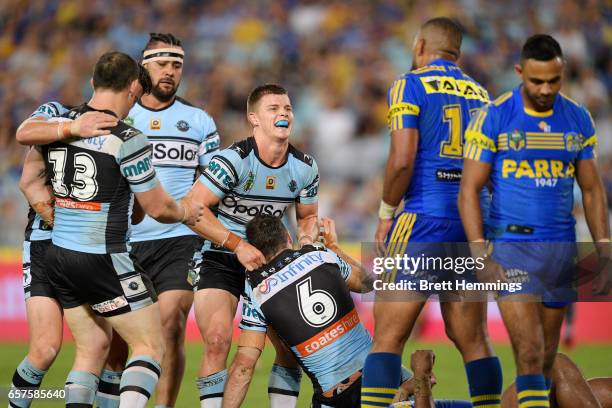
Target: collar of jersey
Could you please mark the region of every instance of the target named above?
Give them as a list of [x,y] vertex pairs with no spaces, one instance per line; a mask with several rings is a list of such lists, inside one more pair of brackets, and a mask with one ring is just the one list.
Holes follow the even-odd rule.
[[522,84],[515,89],[515,96],[522,107],[524,112],[528,115],[534,117],[551,117],[554,113],[554,109],[558,100],[559,96],[558,93],[553,104],[553,108],[547,111],[541,112],[536,111],[525,107],[522,97],[521,92]]
[[177,99],[176,96],[175,96],[172,101],[168,106],[158,109],[151,108],[146,106],[142,104],[140,98],[137,102],[141,107],[149,111],[155,112],[159,112],[167,109],[173,106]]
[[253,135],[248,139],[251,139],[251,143],[253,143],[253,147],[255,156],[262,165],[271,169],[278,169],[282,167],[286,164],[287,164],[289,155],[291,148],[291,144],[289,144],[289,145],[286,156],[283,162],[279,165],[275,167],[268,164],[262,159],[260,158],[258,150],[258,147],[255,139]]
[[84,105],[85,111],[93,111],[106,113],[118,118],[118,115],[114,112],[110,110],[106,109],[99,110],[92,107],[86,103]]
[[440,58],[439,58],[430,62],[427,66],[438,65],[451,65],[455,66],[457,65],[456,63],[446,59]]

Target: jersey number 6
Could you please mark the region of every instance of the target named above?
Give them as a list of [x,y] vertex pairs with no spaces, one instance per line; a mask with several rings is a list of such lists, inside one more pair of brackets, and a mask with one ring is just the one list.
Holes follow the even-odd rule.
[[300,314],[307,324],[314,327],[320,327],[326,325],[336,317],[337,312],[337,308],[335,300],[327,291],[321,290],[312,290],[312,286],[311,277],[309,277],[296,285]]

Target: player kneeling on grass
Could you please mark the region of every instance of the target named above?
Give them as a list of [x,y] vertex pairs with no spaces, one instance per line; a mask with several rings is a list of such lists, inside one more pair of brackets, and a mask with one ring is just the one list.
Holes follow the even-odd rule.
[[[323,219],[324,233],[327,249],[319,246],[307,245],[298,250],[292,249],[292,238],[278,217],[261,215],[255,217],[247,224],[246,233],[248,241],[266,256],[266,264],[260,268],[248,273],[245,288],[245,304],[238,350],[230,369],[224,393],[223,407],[239,407],[246,394],[255,366],[265,344],[266,331],[269,327],[290,349],[296,359],[312,380],[314,388],[313,407],[358,407],[361,387],[361,371],[371,344],[371,337],[360,321],[349,291],[366,292],[372,290],[372,281],[358,262],[347,255],[338,247],[334,223],[331,219]],[[403,374],[404,381],[411,377],[407,369]]]

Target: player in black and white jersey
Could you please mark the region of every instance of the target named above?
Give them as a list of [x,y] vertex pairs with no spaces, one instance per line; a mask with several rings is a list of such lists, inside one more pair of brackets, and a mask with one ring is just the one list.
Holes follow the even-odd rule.
[[[135,260],[129,254],[128,235],[134,194],[144,212],[163,222],[194,222],[199,215],[201,206],[191,204],[187,199],[178,204],[160,187],[151,164],[151,150],[145,135],[123,123],[118,123],[107,136],[56,142],[43,147],[42,153],[51,177],[55,198],[55,220],[51,246],[46,258],[49,269],[49,278],[64,309],[65,316],[77,343],[77,354],[66,384],[67,405],[92,406],[100,372],[108,351],[111,325],[128,343],[133,353],[122,378],[120,407],[144,407],[159,377],[159,362],[163,355],[159,310],[150,283]],[[150,89],[150,80],[145,70],[126,54],[111,51],[103,55],[96,64],[93,77],[94,95],[89,102],[68,112],[60,123],[62,131],[71,125],[69,121],[88,111],[103,111],[122,119],[145,89]]]

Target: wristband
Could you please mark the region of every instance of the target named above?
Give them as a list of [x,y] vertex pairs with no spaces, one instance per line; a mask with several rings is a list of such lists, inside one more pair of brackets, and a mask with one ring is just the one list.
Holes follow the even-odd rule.
[[381,201],[378,214],[380,219],[386,220],[391,219],[393,218],[395,211],[397,208],[397,206],[393,206],[388,204],[382,200]]
[[185,223],[186,221],[190,216],[190,210],[187,206],[183,204],[183,200],[186,198],[182,198],[177,204],[181,207],[183,208],[183,215],[180,221],[181,223]]
[[57,131],[56,133],[57,137],[57,141],[60,141],[62,138],[62,130],[61,132],[62,126],[62,122],[58,122]]
[[63,126],[62,128],[63,134],[63,139],[66,139],[71,137],[72,136],[71,129],[71,123],[73,122],[64,121],[66,122],[62,122]]
[[222,243],[221,242],[221,246],[233,252],[235,251],[237,247],[240,243],[242,239],[237,235],[233,233],[229,230],[228,233],[226,237]]
[[608,243],[612,242],[610,238],[602,238],[598,240],[597,239],[596,243]]

